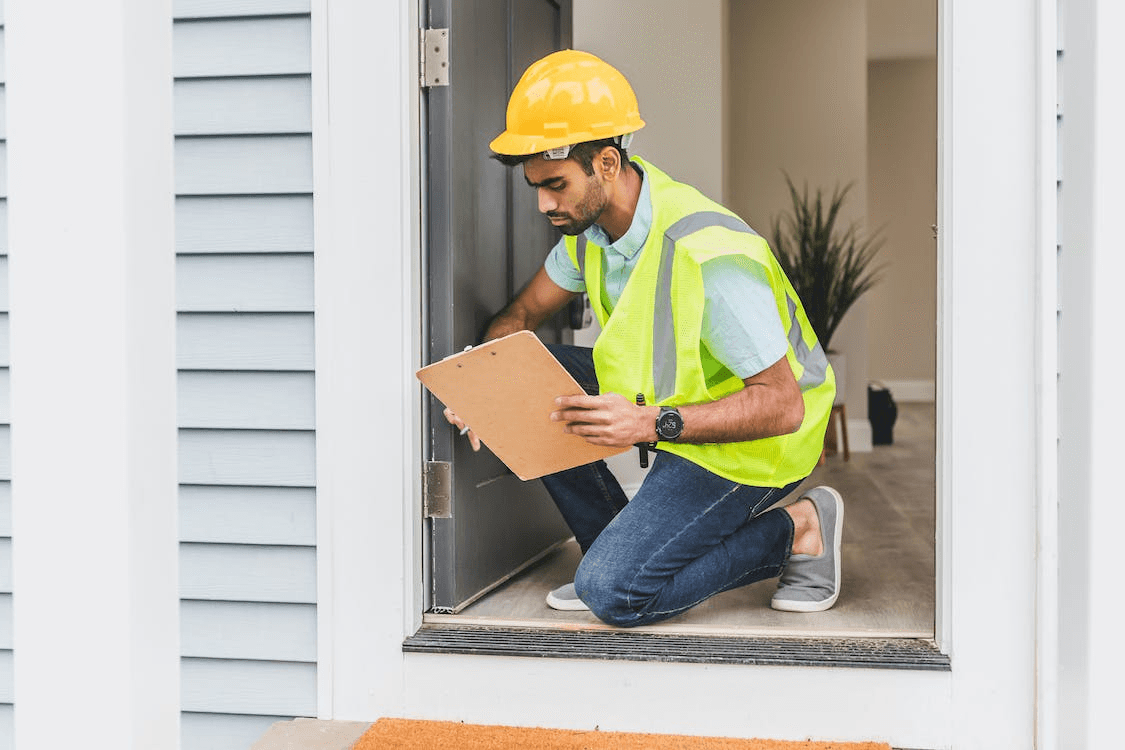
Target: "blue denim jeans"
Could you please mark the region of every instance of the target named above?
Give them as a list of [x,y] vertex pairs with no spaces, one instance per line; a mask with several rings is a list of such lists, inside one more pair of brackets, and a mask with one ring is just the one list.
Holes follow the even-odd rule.
[[[788,560],[794,529],[790,516],[783,509],[765,510],[791,492],[799,482],[780,488],[746,486],[732,482],[674,454],[657,451],[647,477],[630,502],[603,460],[542,478],[545,485],[574,534],[584,554],[575,577],[576,592],[598,618],[615,626],[640,626],[672,617],[723,591],[780,575]],[[599,393],[591,349],[568,346],[549,346],[551,351],[589,394]]]

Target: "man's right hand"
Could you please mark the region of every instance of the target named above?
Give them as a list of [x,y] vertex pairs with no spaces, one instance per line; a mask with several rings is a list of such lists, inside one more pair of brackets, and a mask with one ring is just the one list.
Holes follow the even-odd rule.
[[[448,422],[460,430],[466,430],[467,426],[462,419],[455,414],[451,409],[445,407],[443,414]],[[481,444],[479,437],[470,429],[466,433],[469,440],[473,451],[479,451]]]

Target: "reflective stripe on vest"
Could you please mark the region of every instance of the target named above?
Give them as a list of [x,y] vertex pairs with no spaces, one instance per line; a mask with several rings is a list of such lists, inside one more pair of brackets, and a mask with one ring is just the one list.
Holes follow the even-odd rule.
[[789,340],[797,359],[803,367],[803,373],[798,380],[798,384],[802,392],[818,386],[825,381],[828,363],[826,356],[819,341],[815,345],[814,349],[810,350],[804,340],[797,319],[797,306],[795,301],[786,294],[787,307],[791,318],[791,325],[788,335]]
[[[667,398],[676,392],[677,351],[675,339],[672,294],[672,274],[675,243],[696,232],[711,227],[719,227],[732,231],[759,235],[738,217],[718,212],[705,211],[688,215],[675,222],[664,234],[658,275],[653,326],[653,379],[655,392],[658,402]],[[797,308],[794,300],[786,295],[791,322],[788,339],[803,370],[798,386],[804,391],[822,384],[826,378],[827,360],[819,341],[811,351],[805,343],[796,313]],[[584,246],[579,250],[581,259]]]

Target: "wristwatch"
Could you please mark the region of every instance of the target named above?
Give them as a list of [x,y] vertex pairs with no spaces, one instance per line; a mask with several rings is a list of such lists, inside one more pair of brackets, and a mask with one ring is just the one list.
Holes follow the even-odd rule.
[[681,436],[684,424],[682,416],[677,409],[668,407],[661,407],[659,415],[656,420],[656,432],[659,439],[665,441],[675,441]]

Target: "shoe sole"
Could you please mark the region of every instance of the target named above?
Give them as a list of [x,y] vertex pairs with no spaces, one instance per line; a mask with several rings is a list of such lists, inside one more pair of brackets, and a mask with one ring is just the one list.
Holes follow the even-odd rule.
[[833,536],[833,547],[836,552],[834,558],[834,576],[836,583],[836,589],[831,597],[825,600],[812,602],[806,601],[775,599],[771,600],[771,607],[776,610],[803,613],[808,613],[824,611],[832,607],[838,599],[842,583],[841,576],[841,550],[844,510],[842,497],[834,488],[822,486],[814,489],[824,489],[831,493],[836,503],[836,524]]
[[549,592],[546,598],[546,602],[549,607],[555,610],[562,611],[589,611],[589,607],[579,599],[563,599],[555,597],[553,592]]

